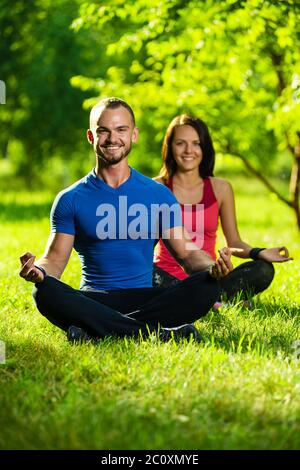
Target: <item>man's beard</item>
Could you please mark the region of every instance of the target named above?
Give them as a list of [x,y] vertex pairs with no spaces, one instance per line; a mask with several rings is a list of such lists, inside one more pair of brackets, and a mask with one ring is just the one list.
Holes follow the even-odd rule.
[[101,150],[100,147],[97,147],[96,152],[96,154],[102,165],[106,167],[112,166],[117,164],[127,157],[131,150],[132,144],[130,144],[130,145],[126,150],[124,147],[123,153],[122,151],[121,155],[117,156],[116,157],[112,156],[108,158],[105,155]]

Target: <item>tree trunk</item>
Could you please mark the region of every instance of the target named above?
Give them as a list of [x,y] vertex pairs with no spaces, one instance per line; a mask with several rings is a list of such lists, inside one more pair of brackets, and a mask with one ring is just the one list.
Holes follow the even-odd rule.
[[300,207],[299,203],[300,187],[300,132],[297,134],[299,138],[297,145],[293,148],[288,147],[292,152],[294,157],[294,161],[291,173],[290,184],[290,194],[292,198],[288,199],[281,194],[279,192],[262,173],[255,168],[245,157],[238,152],[234,151],[229,145],[226,149],[226,152],[241,159],[246,167],[253,175],[260,180],[269,191],[275,194],[278,198],[280,200],[291,208],[295,213],[298,230],[300,231]]
[[290,184],[290,191],[292,203],[292,207],[295,212],[296,219],[298,228],[300,231],[300,211],[299,200],[300,178],[300,132],[297,133],[298,141],[293,151],[294,159],[293,165],[291,173]]
[[5,141],[1,143],[1,155],[3,159],[7,159],[8,155],[8,142],[9,144],[8,140],[5,140]]
[[31,190],[33,187],[34,174],[35,156],[34,149],[34,145],[27,144],[25,147],[25,158],[23,162],[23,164],[21,168],[23,178],[24,178],[27,189]]

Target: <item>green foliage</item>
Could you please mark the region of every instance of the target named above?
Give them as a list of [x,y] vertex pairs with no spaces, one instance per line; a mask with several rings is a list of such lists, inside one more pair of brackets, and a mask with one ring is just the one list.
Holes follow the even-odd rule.
[[181,0],[117,0],[88,2],[83,0],[34,0],[30,2],[1,0],[0,29],[1,78],[7,85],[7,104],[0,106],[0,147],[2,156],[8,154],[11,170],[27,179],[30,184],[43,179],[44,184],[56,182],[65,185],[83,175],[90,161],[85,138],[89,109],[102,95],[116,95],[128,100],[136,112],[140,135],[140,142],[131,156],[131,164],[148,175],[156,175],[161,165],[160,147],[167,124],[174,115],[188,111],[203,118],[211,129],[218,155],[242,155],[264,173],[274,173],[289,177],[292,159],[288,153],[296,145],[299,128],[300,56],[300,2],[292,1],[249,0],[245,1]]
[[[300,111],[299,100],[300,53],[299,6],[294,2],[274,2],[262,0],[237,1],[225,0],[218,2],[207,0],[200,3],[194,0],[185,1],[177,0],[148,2],[141,0],[125,2],[114,0],[108,4],[84,3],[81,7],[81,18],[74,23],[75,28],[92,28],[99,33],[110,31],[106,52],[110,65],[97,81],[92,82],[93,88],[97,88],[99,95],[120,95],[129,101],[137,112],[139,125],[145,131],[141,146],[154,157],[143,165],[151,174],[159,165],[159,148],[166,126],[171,118],[178,113],[189,112],[202,117],[211,127],[217,150],[222,153],[242,154],[263,170],[276,157],[277,151],[287,149],[287,136],[291,145],[296,143]],[[74,85],[89,87],[88,79],[77,77]]]
[[[78,13],[77,3],[66,0],[34,0],[30,2],[19,0],[12,2],[4,0],[1,2],[0,27],[2,37],[0,45],[1,63],[1,76],[7,87],[7,103],[0,108],[1,135],[0,141],[13,146],[15,141],[22,143],[24,151],[20,153],[21,158],[14,162],[17,173],[25,175],[29,182],[40,170],[42,163],[53,154],[58,154],[65,159],[74,152],[74,143],[78,147],[80,141],[84,141],[83,130],[88,118],[87,114],[82,108],[82,101],[87,95],[80,90],[73,88],[70,83],[71,77],[84,69],[87,62],[83,54],[82,40],[84,35],[75,36],[69,25]],[[8,148],[9,155],[15,154]]]
[[[47,193],[9,192],[1,193],[0,218],[2,241],[0,248],[1,309],[0,339],[6,343],[6,362],[0,365],[0,449],[277,449],[299,449],[300,400],[299,395],[299,356],[295,355],[294,342],[300,339],[299,307],[300,301],[299,236],[292,224],[291,214],[283,210],[283,204],[275,199],[256,181],[236,178],[232,181],[237,197],[237,212],[242,236],[251,243],[266,246],[286,244],[295,258],[293,262],[276,265],[276,275],[271,287],[256,300],[252,309],[245,309],[241,303],[207,315],[197,323],[203,342],[160,343],[155,337],[145,341],[107,339],[98,343],[75,346],[67,343],[64,332],[53,326],[36,311],[31,298],[32,285],[18,278],[18,256],[29,249],[38,256],[42,253],[49,230],[49,210],[54,196]],[[80,267],[78,257],[73,254],[62,280],[75,287],[79,287]]]

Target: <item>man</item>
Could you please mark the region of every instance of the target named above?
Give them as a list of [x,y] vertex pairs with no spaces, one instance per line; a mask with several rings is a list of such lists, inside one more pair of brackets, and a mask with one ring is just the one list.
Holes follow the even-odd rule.
[[[51,210],[51,232],[44,255],[34,264],[35,257],[30,252],[22,255],[20,276],[26,280],[35,283],[33,294],[38,310],[54,324],[68,332],[68,340],[74,340],[86,337],[102,338],[108,335],[119,336],[145,334],[159,330],[162,338],[167,338],[171,329],[185,337],[192,333],[195,337],[198,331],[189,323],[206,314],[219,296],[218,279],[232,270],[229,249],[224,248],[218,261],[214,263],[210,256],[193,244],[182,226],[180,208],[174,196],[168,188],[142,175],[128,165],[128,157],[132,144],[137,141],[138,135],[133,111],[127,103],[117,98],[108,98],[101,101],[92,109],[87,137],[95,152],[97,165],[88,175],[58,195]],[[163,238],[170,251],[189,273],[196,273],[171,288],[152,288],[152,265],[154,244],[159,237]],[[67,264],[73,247],[79,254],[82,264],[82,280],[80,290],[74,289],[59,280]]]

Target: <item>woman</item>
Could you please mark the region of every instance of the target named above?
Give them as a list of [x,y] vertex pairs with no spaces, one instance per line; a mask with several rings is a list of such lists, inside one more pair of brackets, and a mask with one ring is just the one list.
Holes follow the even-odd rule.
[[[213,177],[215,158],[213,144],[207,126],[202,120],[188,115],[183,114],[174,118],[167,129],[162,148],[163,165],[159,175],[155,180],[169,187],[174,193],[181,205],[183,214],[183,222],[196,244],[216,259],[215,248],[218,223],[219,218],[227,244],[233,255],[242,258],[252,258],[253,261],[243,263],[220,281],[224,298],[229,299],[240,293],[243,298],[256,294],[266,289],[272,281],[274,276],[273,262],[281,262],[290,260],[289,253],[286,247],[265,248],[253,248],[241,239],[238,231],[235,211],[234,196],[230,183],[224,179]],[[158,287],[169,286],[188,277],[181,267],[168,251],[161,239],[156,248],[154,262],[153,285]]]

